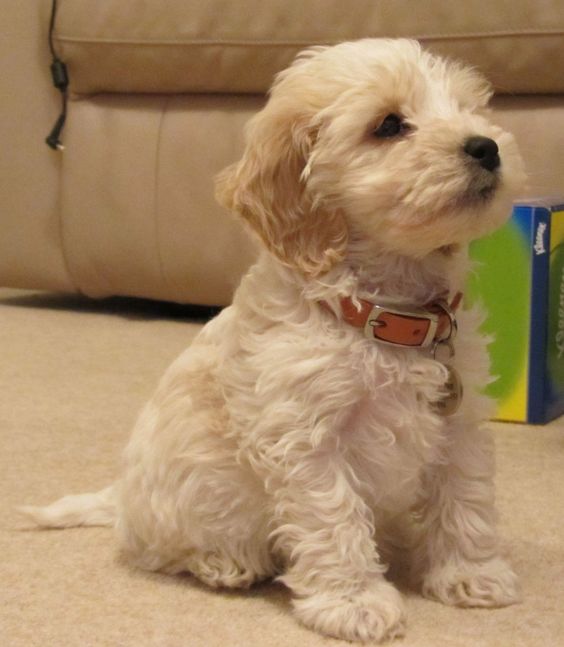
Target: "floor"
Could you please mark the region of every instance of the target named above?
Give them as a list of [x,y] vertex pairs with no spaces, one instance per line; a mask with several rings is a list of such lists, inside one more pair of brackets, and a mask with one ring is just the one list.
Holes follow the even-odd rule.
[[[281,585],[265,584],[244,593],[211,592],[188,576],[174,578],[135,571],[121,561],[115,549],[111,530],[102,528],[55,531],[25,530],[12,508],[21,503],[46,503],[66,493],[98,490],[111,482],[119,471],[120,453],[138,411],[168,364],[194,337],[206,313],[175,306],[123,299],[95,302],[80,298],[0,289],[0,643],[10,647],[134,647],[295,647],[330,647],[349,643],[319,636],[298,625],[291,616],[288,592]],[[559,647],[564,645],[564,418],[543,428],[494,423],[498,452],[498,501],[503,549],[521,576],[525,600],[518,606],[497,610],[465,610],[448,608],[406,591],[409,622],[406,638],[392,643],[396,647]]]

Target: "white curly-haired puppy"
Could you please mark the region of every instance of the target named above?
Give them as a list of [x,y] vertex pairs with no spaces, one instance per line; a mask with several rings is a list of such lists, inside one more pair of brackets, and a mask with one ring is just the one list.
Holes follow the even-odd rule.
[[386,578],[382,550],[403,518],[417,534],[411,557],[423,594],[447,604],[484,607],[512,604],[520,598],[515,574],[499,556],[494,503],[494,459],[491,435],[478,425],[493,412],[481,389],[489,382],[486,342],[477,331],[480,314],[457,308],[468,265],[466,244],[502,225],[510,213],[513,193],[523,180],[522,164],[513,137],[487,121],[484,110],[492,90],[474,70],[429,54],[413,41],[370,39],[305,50],[276,80],[265,108],[249,122],[244,158],[218,177],[218,201],[241,216],[262,241],[264,252],[237,289],[233,304],[206,325],[192,345],[172,364],[139,419],[126,452],[124,474],[115,485],[97,494],[67,497],[47,508],[24,508],[39,525],[55,526],[115,524],[121,547],[140,568],[175,573],[188,571],[212,587],[243,587],[275,575],[292,590],[295,615],[306,625],[330,636],[359,641],[380,640],[402,634],[405,608],[397,589]]

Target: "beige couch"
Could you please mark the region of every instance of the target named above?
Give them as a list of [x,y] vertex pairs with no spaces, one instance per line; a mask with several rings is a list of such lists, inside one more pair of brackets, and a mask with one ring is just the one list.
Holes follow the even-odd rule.
[[68,66],[71,92],[62,152],[50,150],[44,142],[60,111],[60,96],[51,83],[47,37],[51,0],[17,0],[2,8],[5,35],[0,41],[3,70],[0,80],[2,101],[0,191],[0,285],[83,293],[91,296],[128,295],[204,304],[225,304],[255,252],[245,232],[213,200],[213,175],[241,154],[243,123],[260,107],[272,78],[302,47],[368,36],[406,36],[417,38],[437,52],[461,58],[481,68],[494,83],[498,93],[494,103],[496,121],[517,133],[530,173],[532,194],[564,193],[564,3],[560,0],[514,0],[510,2],[389,0],[381,3],[370,0],[148,0],[59,0],[55,26],[55,49]]

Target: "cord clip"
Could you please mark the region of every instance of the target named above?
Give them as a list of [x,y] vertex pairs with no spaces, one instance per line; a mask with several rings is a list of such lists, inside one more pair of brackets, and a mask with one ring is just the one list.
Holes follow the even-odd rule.
[[64,62],[57,58],[55,58],[50,66],[52,78],[54,86],[62,92],[65,92],[68,86],[69,82],[68,74],[66,66]]

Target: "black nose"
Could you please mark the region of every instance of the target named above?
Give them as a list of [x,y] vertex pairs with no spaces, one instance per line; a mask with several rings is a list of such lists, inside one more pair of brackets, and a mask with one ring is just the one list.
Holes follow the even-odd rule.
[[489,138],[478,136],[473,136],[465,141],[464,150],[467,154],[476,159],[483,168],[489,171],[493,171],[500,166],[499,150],[495,141]]

